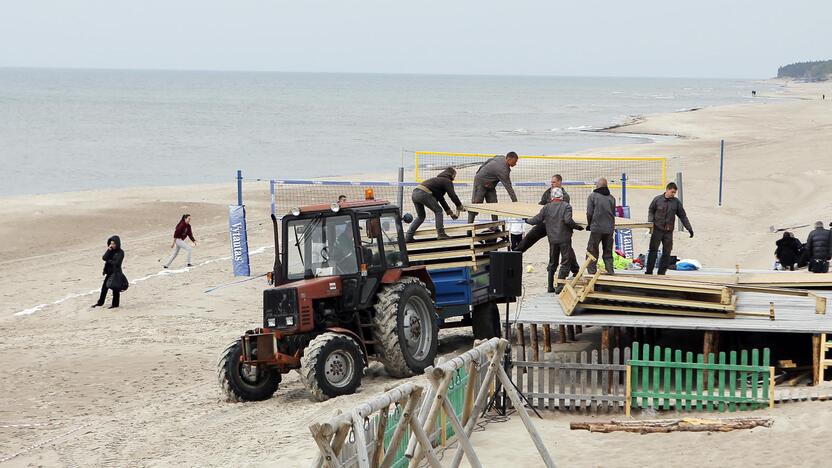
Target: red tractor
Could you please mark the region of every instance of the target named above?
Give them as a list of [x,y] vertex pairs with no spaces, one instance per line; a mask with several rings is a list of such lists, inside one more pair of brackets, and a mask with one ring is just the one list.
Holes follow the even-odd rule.
[[274,287],[264,290],[263,326],[247,332],[224,351],[218,365],[219,383],[230,401],[257,401],[270,398],[278,388],[283,374],[296,369],[315,400],[353,393],[359,386],[369,358],[379,359],[391,376],[404,377],[420,373],[434,362],[438,340],[437,314],[434,305],[434,285],[424,266],[409,266],[400,213],[396,206],[379,199],[297,208],[282,219],[282,251],[279,244],[277,219],[273,216],[277,253],[273,274]]

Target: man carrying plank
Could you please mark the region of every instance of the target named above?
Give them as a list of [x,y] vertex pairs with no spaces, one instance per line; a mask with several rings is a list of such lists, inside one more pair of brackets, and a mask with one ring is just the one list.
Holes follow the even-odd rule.
[[[613,255],[613,239],[615,228],[615,199],[609,191],[607,179],[599,178],[596,183],[596,188],[589,196],[587,202],[587,229],[590,233],[587,249],[587,253],[596,259],[599,257],[599,242],[602,246],[604,264],[607,274],[614,274]],[[597,270],[597,261],[590,261],[587,270],[589,274],[594,275]]]
[[[462,208],[462,204],[455,192],[453,181],[456,175],[456,170],[450,167],[443,170],[438,176],[425,180],[412,191],[412,199],[417,215],[416,219],[412,222],[406,234],[406,242],[413,242],[415,233],[426,218],[425,206],[435,213],[435,225],[437,233],[437,239],[446,239],[450,237],[445,233],[442,209],[453,219],[457,219]],[[444,197],[446,193],[456,207],[456,212],[451,211]]]
[[[572,208],[570,204],[563,200],[563,192],[561,188],[557,188],[551,191],[552,201],[544,206],[537,215],[528,219],[527,223],[534,226],[544,224],[550,247],[547,282],[547,292],[559,293],[563,288],[562,283],[554,288],[554,280],[555,272],[558,271],[558,279],[564,279],[568,276],[570,261],[573,256],[571,243],[573,230],[584,230],[572,219]],[[559,256],[560,260],[558,265]]]
[[[517,164],[519,158],[515,152],[510,152],[505,156],[496,156],[488,160],[480,166],[475,175],[472,198],[472,203],[495,203],[498,201],[497,197],[496,186],[498,182],[502,183],[511,198],[512,202],[517,202],[518,200],[513,188],[510,177],[511,168]],[[468,224],[473,223],[476,217],[477,213],[468,211]],[[496,221],[498,217],[492,214],[492,220]]]
[[[524,252],[530,248],[538,241],[546,236],[546,225],[541,223],[533,227],[522,239],[513,250],[515,251]],[[570,196],[562,185],[562,176],[559,174],[554,174],[551,179],[551,186],[547,190],[543,192],[539,205],[546,205],[552,201],[552,192],[557,189],[561,189],[562,195],[561,200],[571,204]],[[577,262],[574,250],[571,250],[570,267],[570,271],[575,275],[579,270],[579,266]]]
[[662,256],[658,271],[658,275],[665,275],[668,265],[673,244],[673,233],[675,226],[675,218],[678,217],[688,231],[691,238],[695,235],[681,202],[676,196],[678,188],[674,181],[667,184],[665,193],[655,197],[649,206],[648,213],[648,222],[653,223],[645,274],[652,274],[655,265],[660,243],[662,248]]

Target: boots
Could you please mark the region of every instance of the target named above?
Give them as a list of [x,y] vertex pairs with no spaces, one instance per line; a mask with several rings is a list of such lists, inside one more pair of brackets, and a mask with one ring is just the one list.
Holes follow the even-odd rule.
[[551,271],[547,271],[547,291],[548,293],[552,293],[556,292],[556,290],[554,286],[554,272]]
[[615,274],[614,269],[614,260],[611,256],[610,258],[604,258],[604,264],[606,271],[607,275],[613,275]]
[[437,239],[440,240],[449,239],[452,238],[443,231],[438,231],[437,234]]
[[[569,269],[567,268],[561,268],[558,274],[558,279],[560,280],[565,280],[569,273]],[[562,291],[564,287],[564,283],[559,283],[555,289],[554,293],[558,294]]]

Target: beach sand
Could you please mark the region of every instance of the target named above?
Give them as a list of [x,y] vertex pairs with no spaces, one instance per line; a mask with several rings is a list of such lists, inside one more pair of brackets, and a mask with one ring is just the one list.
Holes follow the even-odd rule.
[[[206,292],[210,288],[231,283],[226,206],[236,201],[233,182],[219,185],[142,188],[4,198],[0,202],[0,327],[0,368],[0,461],[13,455],[9,466],[244,465],[303,466],[315,455],[308,424],[351,406],[395,383],[373,363],[359,393],[320,403],[311,403],[295,372],[286,376],[275,398],[261,403],[229,404],[220,400],[215,369],[217,357],[228,343],[261,321],[262,277]],[[587,153],[617,155],[672,155],[671,171],[684,171],[685,205],[697,236],[676,235],[675,254],[718,267],[771,268],[776,235],[768,228],[831,221],[827,183],[832,172],[832,100],[820,101],[821,85],[789,85],[780,100],[653,116],[615,130],[685,136],[651,144],[599,149]],[[650,435],[568,433],[565,416],[554,417],[555,425],[540,425],[562,466],[685,465],[700,464],[705,453],[722,466],[740,466],[756,459],[778,467],[808,462],[830,452],[819,436],[832,422],[826,403],[802,403],[775,410],[775,427],[733,434],[684,434]],[[269,271],[274,253],[266,183],[251,183],[245,188],[253,274]],[[123,296],[120,310],[91,309],[101,284],[101,258],[108,235],[121,234],[126,253],[125,272],[134,283]],[[170,270],[162,270],[160,261],[168,256],[173,226],[184,212],[191,213],[197,240],[193,268],[184,268],[185,258],[181,255]],[[540,466],[535,459],[496,449],[524,439],[515,420],[474,436],[484,451],[490,443],[487,434],[505,434],[486,465]],[[525,258],[537,271],[524,279],[528,295],[543,291],[547,246],[541,241]],[[461,329],[444,334],[440,352],[457,353],[472,344],[471,333]],[[726,139],[724,206],[717,208],[719,139]],[[634,214],[643,213],[655,192],[632,191],[629,197]],[[646,251],[646,236],[636,235],[636,251]],[[587,239],[583,232],[573,240],[578,252]],[[809,230],[805,228],[794,231],[803,238]]]

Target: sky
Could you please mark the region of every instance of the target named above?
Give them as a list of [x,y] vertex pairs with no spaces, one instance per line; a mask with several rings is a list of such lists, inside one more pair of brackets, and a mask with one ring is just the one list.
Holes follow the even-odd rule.
[[748,78],[774,77],[778,66],[797,61],[832,59],[832,1],[654,0],[609,1],[445,0],[365,0],[341,1],[293,0],[0,0],[0,67],[32,67],[393,73]]

